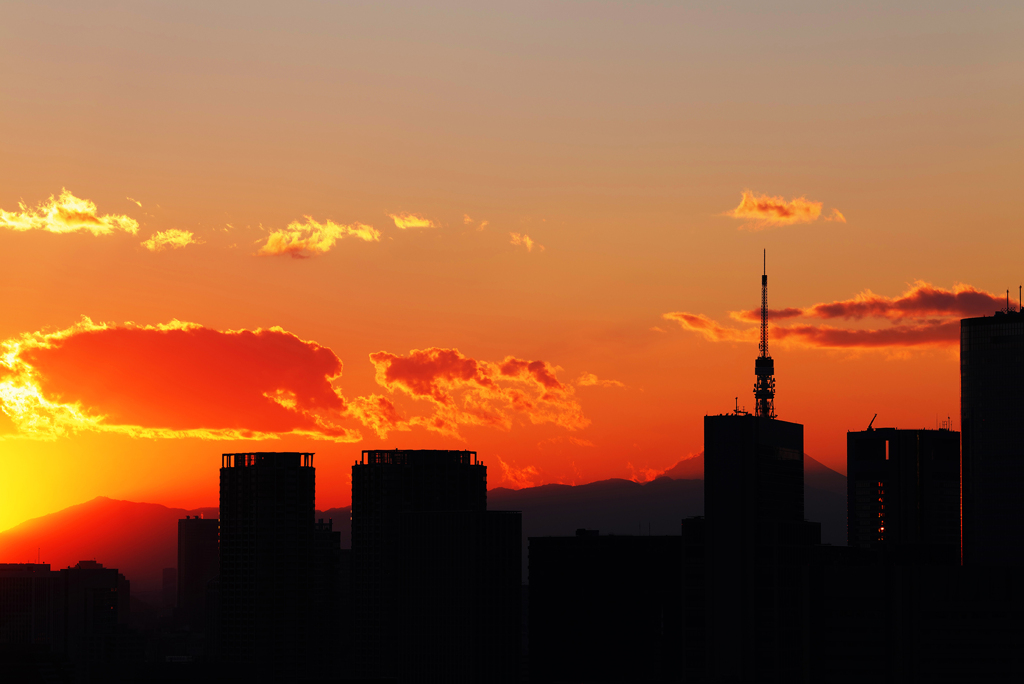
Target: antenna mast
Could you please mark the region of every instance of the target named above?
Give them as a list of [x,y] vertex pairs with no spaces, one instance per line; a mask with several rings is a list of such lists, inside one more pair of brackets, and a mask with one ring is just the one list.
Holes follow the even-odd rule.
[[759,355],[755,362],[755,371],[756,379],[754,391],[755,397],[755,415],[760,417],[775,418],[774,401],[775,390],[774,367],[774,362],[768,351],[768,303],[766,265],[766,251],[765,249],[763,276],[762,274],[761,321]]

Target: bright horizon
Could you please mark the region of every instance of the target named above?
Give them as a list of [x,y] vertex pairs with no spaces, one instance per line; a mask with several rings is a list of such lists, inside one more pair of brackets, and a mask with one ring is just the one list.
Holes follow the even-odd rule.
[[703,449],[702,416],[752,407],[763,249],[767,257],[778,418],[804,424],[806,453],[845,474],[845,432],[868,426],[932,428],[949,416],[959,431],[959,320],[1016,304],[1023,240],[1016,198],[1021,173],[1022,8],[1004,4],[759,5],[745,1],[709,8],[627,3],[527,3],[497,8],[448,2],[350,5],[12,5],[0,30],[5,76],[0,175],[0,341],[0,529],[101,496],[191,509],[215,504],[221,452],[315,451],[318,509],[349,505],[350,467],[363,448],[474,449],[488,468],[488,487],[588,482],[615,477],[646,481]]

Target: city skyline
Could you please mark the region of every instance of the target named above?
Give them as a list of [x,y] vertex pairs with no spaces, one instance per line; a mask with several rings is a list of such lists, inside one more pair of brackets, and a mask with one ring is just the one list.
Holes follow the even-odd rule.
[[[756,354],[757,271],[767,248],[778,417],[804,424],[806,453],[845,473],[846,432],[875,425],[927,429],[950,416],[959,430],[959,320],[1013,305],[1020,274],[1011,257],[1022,248],[1013,191],[1020,138],[1013,95],[1021,49],[1012,38],[1020,9],[994,5],[968,16],[944,6],[924,14],[901,8],[830,8],[812,17],[794,7],[771,12],[740,4],[712,15],[694,8],[602,6],[581,17],[568,5],[468,12],[461,8],[255,8],[236,17],[223,8],[139,9],[17,7],[1,31],[12,68],[0,180],[0,283],[6,303],[0,334],[8,343],[0,386],[0,529],[101,496],[194,509],[217,501],[209,453],[313,450],[319,455],[318,509],[349,505],[349,465],[363,448],[474,448],[489,463],[489,488],[625,478],[646,481],[702,449],[701,417],[753,406],[751,360]],[[39,25],[48,25],[55,44],[39,57]]]

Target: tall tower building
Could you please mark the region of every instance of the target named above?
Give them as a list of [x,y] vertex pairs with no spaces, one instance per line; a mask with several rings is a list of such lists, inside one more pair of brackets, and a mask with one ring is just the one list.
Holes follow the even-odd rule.
[[486,467],[476,459],[476,452],[435,450],[369,450],[352,468],[352,535],[353,629],[357,675],[364,677],[395,677],[404,682],[518,682],[521,575],[521,517],[518,512],[486,510]]
[[1024,408],[1024,314],[1013,310],[1008,302],[1006,311],[996,312],[994,316],[963,319],[961,323],[960,356],[961,384],[963,559],[964,564],[1024,566],[1024,500],[1020,497],[1024,487],[1024,442],[1020,426]]
[[958,561],[960,528],[960,434],[947,429],[931,430],[898,430],[894,428],[870,428],[864,431],[847,433],[848,510],[848,543],[849,547],[915,549],[926,554],[925,559]]
[[774,404],[775,388],[773,360],[768,352],[767,297],[767,275],[762,276],[760,353],[755,363],[755,415],[741,411],[704,417],[706,578],[707,672],[710,681],[804,681],[808,669],[806,606],[799,580],[810,545],[820,543],[820,524],[804,522],[803,425],[776,419]]
[[295,667],[301,666],[307,641],[311,597],[309,576],[313,550],[315,502],[315,473],[312,453],[224,453],[220,473],[220,542],[221,658],[228,663],[254,667],[259,675],[272,679],[284,672],[296,673]]

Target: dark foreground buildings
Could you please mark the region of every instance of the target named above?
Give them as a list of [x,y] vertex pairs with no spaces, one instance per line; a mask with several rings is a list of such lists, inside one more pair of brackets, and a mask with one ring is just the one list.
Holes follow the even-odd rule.
[[1003,565],[1024,566],[1024,506],[1020,503],[1024,488],[1024,437],[1021,430],[1021,417],[1024,413],[1024,314],[1007,307],[1006,311],[996,312],[994,316],[961,320],[960,356],[961,372],[961,411],[963,478],[963,560],[966,565]]
[[855,548],[897,548],[921,554],[932,560],[958,564],[960,539],[960,434],[950,430],[900,430],[893,428],[871,429],[847,433],[847,499],[848,545]]
[[[120,663],[125,660],[127,643],[125,639],[130,607],[130,583],[119,571],[88,560],[58,571],[51,571],[49,564],[0,564],[0,660],[4,678],[18,682],[22,673],[29,682],[39,671],[47,671],[58,681],[104,681],[118,676]],[[39,670],[39,663],[49,664]]]
[[353,633],[356,673],[365,678],[393,677],[402,682],[518,682],[519,678],[521,519],[519,512],[486,510],[486,468],[471,451],[384,450],[364,452],[352,471],[352,531]]
[[329,653],[322,649],[338,635],[331,630],[339,609],[339,554],[330,547],[341,542],[329,526],[315,523],[315,477],[313,454],[286,452],[223,454],[220,475],[220,501],[219,658],[236,673],[245,673],[265,681],[291,681],[333,674]]
[[682,674],[681,651],[681,537],[673,536],[600,535],[597,530],[579,529],[573,537],[530,537],[529,542],[530,584],[529,588],[530,682],[679,682]]

